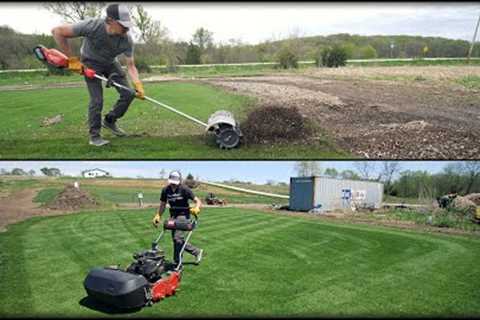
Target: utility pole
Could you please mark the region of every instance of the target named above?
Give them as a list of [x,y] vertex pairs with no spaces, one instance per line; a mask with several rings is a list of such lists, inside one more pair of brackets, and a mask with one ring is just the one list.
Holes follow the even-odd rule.
[[480,23],[480,14],[476,25],[476,26],[472,42],[468,53],[467,62],[468,64],[470,61],[471,55],[473,51],[474,46],[476,39],[478,30]]

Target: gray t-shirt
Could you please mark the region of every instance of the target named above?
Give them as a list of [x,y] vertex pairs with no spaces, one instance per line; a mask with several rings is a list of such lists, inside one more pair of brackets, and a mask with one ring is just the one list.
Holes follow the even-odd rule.
[[86,20],[73,24],[73,30],[74,36],[82,36],[84,37],[81,49],[81,60],[89,59],[104,64],[109,64],[113,63],[118,55],[123,54],[128,57],[132,57],[134,45],[132,39],[128,33],[124,35],[109,35],[106,31],[106,24],[104,18]]

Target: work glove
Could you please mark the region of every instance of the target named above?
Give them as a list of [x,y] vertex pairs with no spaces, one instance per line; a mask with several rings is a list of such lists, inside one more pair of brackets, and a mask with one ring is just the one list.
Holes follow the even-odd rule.
[[158,227],[159,223],[160,225],[161,219],[161,218],[160,214],[157,213],[154,217],[152,221],[152,222],[154,226],[154,227]]
[[135,81],[134,84],[136,92],[136,97],[143,100],[144,98],[145,100],[144,92],[145,94],[144,90],[143,85],[141,81]]
[[83,74],[84,65],[81,63],[78,57],[74,56],[68,58],[68,69],[74,72],[81,74]]
[[192,207],[191,209],[190,207],[190,213],[194,215],[195,217],[199,217],[198,216],[200,212],[200,208],[196,207]]

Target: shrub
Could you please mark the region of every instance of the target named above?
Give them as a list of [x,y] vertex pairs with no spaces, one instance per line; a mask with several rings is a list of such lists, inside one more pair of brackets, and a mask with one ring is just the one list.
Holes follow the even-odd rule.
[[146,60],[140,59],[136,59],[135,64],[135,65],[140,73],[151,73],[152,71],[150,66]]
[[277,55],[277,63],[278,61],[280,67],[284,69],[294,68],[298,68],[298,55],[292,46],[288,45],[282,47],[279,51]]
[[321,63],[323,66],[330,67],[335,67],[344,66],[346,65],[347,55],[347,51],[342,47],[338,45],[334,45],[333,47],[329,47],[325,48],[321,51]]

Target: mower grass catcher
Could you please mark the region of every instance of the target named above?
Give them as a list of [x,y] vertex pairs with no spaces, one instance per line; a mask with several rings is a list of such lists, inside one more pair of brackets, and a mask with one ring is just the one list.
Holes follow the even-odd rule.
[[196,220],[190,223],[180,224],[176,224],[174,219],[170,219],[165,221],[161,234],[152,244],[152,249],[133,254],[134,261],[124,271],[117,267],[98,267],[91,269],[84,281],[84,287],[87,293],[88,297],[107,306],[113,307],[117,309],[133,309],[140,308],[144,306],[150,306],[154,303],[164,298],[175,294],[180,284],[182,268],[182,258],[177,265],[174,263],[167,261],[163,250],[159,249],[158,243],[163,236],[166,230],[177,230],[190,231],[180,253],[181,257],[190,236],[197,224]]
[[[216,138],[216,144],[222,149],[231,149],[240,145],[243,136],[241,132],[238,124],[235,120],[232,113],[227,111],[221,110],[216,112],[209,117],[208,123],[203,122],[170,106],[145,95],[145,100],[162,107],[204,127],[207,133],[210,132],[214,134]],[[39,45],[32,49],[37,59],[50,66],[61,69],[68,67],[68,57],[61,52],[55,49],[49,49],[41,45]],[[112,80],[112,74],[109,78],[96,74],[95,70],[88,68],[83,68],[83,74],[87,77],[92,79],[96,78],[105,82],[107,87],[114,86],[121,89],[126,90],[133,94],[137,93],[132,89],[117,83]]]

